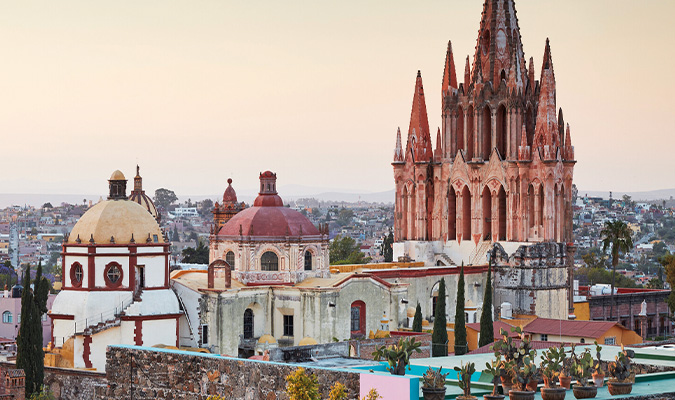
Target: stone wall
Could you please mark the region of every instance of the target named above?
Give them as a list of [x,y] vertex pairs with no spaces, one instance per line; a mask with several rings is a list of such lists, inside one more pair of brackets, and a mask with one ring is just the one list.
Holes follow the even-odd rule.
[[[44,367],[44,383],[54,395],[55,399],[81,400],[101,400],[106,399],[107,378],[104,372],[89,371],[76,369],[72,369]],[[16,367],[14,363],[4,362],[0,362],[0,368],[14,369]]]
[[[350,352],[349,356],[364,359],[372,360],[373,358],[372,353],[379,347],[383,345],[386,346],[397,344],[401,337],[402,336],[394,336],[387,338],[377,339],[349,340]],[[429,333],[414,336],[416,342],[421,342],[420,352],[414,352],[410,358],[426,358],[431,357],[431,353],[432,335]]]
[[[295,370],[294,366],[259,361],[227,358],[222,356],[161,349],[155,349],[124,346],[111,346],[108,348],[106,369],[108,377],[108,390],[106,399],[155,399],[159,398],[179,400],[186,399],[204,400],[210,395],[218,394],[227,399],[258,400],[288,400],[285,390],[285,377]],[[327,398],[331,386],[338,381],[342,383],[348,388],[350,399],[357,399],[360,389],[360,374],[356,372],[318,368],[307,368],[308,372],[317,375],[322,398]]]
[[[617,320],[617,315],[619,316],[618,321],[623,325],[639,333],[644,329],[647,332],[640,336],[647,337],[662,336],[671,332],[671,322],[668,318],[669,313],[669,309],[666,301],[670,293],[667,289],[661,291],[657,291],[633,293],[622,293],[611,296],[609,295],[589,297],[589,311],[591,320]],[[643,301],[646,301],[647,311],[647,315],[643,322],[639,316]]]

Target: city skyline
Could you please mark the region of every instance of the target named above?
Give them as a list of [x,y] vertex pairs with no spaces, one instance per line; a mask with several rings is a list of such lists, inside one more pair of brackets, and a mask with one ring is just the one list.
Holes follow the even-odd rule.
[[[164,186],[181,195],[210,195],[224,190],[231,176],[238,191],[256,188],[258,173],[270,169],[278,174],[280,186],[298,185],[356,192],[379,192],[394,189],[391,167],[397,127],[406,136],[416,72],[421,69],[433,141],[440,122],[440,85],[447,41],[451,39],[457,67],[462,73],[465,56],[473,57],[482,2],[428,2],[423,5],[400,2],[344,2],[339,4],[201,2],[198,7],[189,2],[161,2],[93,4],[69,0],[58,4],[3,3],[0,41],[5,52],[4,94],[0,109],[0,123],[6,143],[5,172],[0,179],[3,193],[106,193],[110,172],[120,168],[130,181],[138,162],[147,192]],[[648,191],[675,187],[669,173],[675,165],[667,150],[675,143],[668,121],[667,95],[675,88],[672,80],[661,79],[657,60],[664,59],[665,69],[672,64],[672,54],[654,57],[668,48],[665,38],[675,36],[667,17],[675,6],[667,2],[597,2],[571,1],[554,5],[522,0],[516,3],[526,58],[533,57],[538,80],[546,37],[550,39],[558,89],[557,101],[570,125],[577,163],[574,182],[581,190]]]

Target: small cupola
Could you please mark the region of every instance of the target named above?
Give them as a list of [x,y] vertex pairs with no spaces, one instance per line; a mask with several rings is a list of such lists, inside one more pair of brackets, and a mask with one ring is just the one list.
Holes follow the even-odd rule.
[[114,171],[109,180],[109,188],[110,190],[108,198],[110,200],[127,200],[126,191],[126,187],[127,181],[124,175],[120,170]]
[[273,194],[271,195],[277,194],[276,187],[276,174],[270,171],[266,171],[261,173],[259,178],[260,180],[260,190],[259,195],[269,194]]

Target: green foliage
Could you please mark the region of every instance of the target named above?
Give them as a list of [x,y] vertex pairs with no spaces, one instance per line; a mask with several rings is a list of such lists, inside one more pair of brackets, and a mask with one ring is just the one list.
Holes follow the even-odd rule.
[[348,400],[347,389],[343,383],[337,382],[332,386],[330,393],[329,391],[329,400]]
[[650,280],[645,286],[646,288],[651,289],[662,289],[664,288],[664,284],[662,280],[657,277],[655,277]]
[[212,212],[214,207],[214,202],[210,199],[205,199],[198,203],[198,213],[204,217],[210,216]]
[[471,375],[476,372],[474,363],[468,363],[466,364],[461,364],[461,367],[454,367],[454,371],[458,371],[459,379],[459,386],[463,391],[464,397],[469,397],[471,394]]
[[[675,255],[669,255],[664,256],[660,261],[664,267],[666,272],[666,280],[670,285],[671,288],[675,288]],[[667,299],[667,303],[671,312],[671,316],[675,311],[675,290],[671,290],[671,291]]]
[[371,388],[369,392],[362,400],[375,400],[382,399],[382,395],[381,397],[378,392],[375,388]]
[[581,386],[588,386],[588,380],[592,378],[593,368],[593,358],[591,354],[588,348],[578,355],[575,354],[572,359],[571,364],[570,372],[572,377],[574,377]]
[[632,373],[632,365],[628,353],[624,350],[622,345],[622,349],[617,355],[614,362],[610,362],[608,365],[608,371],[613,381],[622,382],[626,382],[630,380]]
[[432,337],[432,357],[447,356],[447,346],[448,338],[447,331],[446,312],[445,293],[446,291],[444,278],[442,278],[439,284],[438,294],[434,316],[434,321]]
[[209,264],[209,248],[205,246],[201,241],[196,248],[188,247],[184,249],[181,253],[182,257],[182,262],[186,263],[203,264]]
[[379,361],[383,359],[387,361],[389,365],[387,369],[392,375],[405,375],[406,365],[410,370],[409,363],[410,355],[414,352],[421,352],[420,348],[421,344],[420,342],[415,342],[415,337],[409,339],[403,338],[399,340],[398,344],[389,346],[382,346],[376,349],[376,351],[372,353],[374,360]]
[[168,208],[171,204],[175,203],[178,199],[175,193],[171,190],[163,188],[160,188],[155,191],[154,202],[158,207]]
[[499,356],[503,357],[502,367],[504,370],[504,376],[508,376],[514,379],[513,383],[517,385],[520,390],[526,390],[526,386],[538,373],[538,369],[534,361],[536,357],[536,350],[532,349],[530,339],[524,336],[521,327],[512,327],[511,331],[517,333],[520,337],[520,342],[518,346],[514,344],[513,339],[509,336],[508,332],[503,329],[499,330],[502,337],[493,347],[495,351],[495,356]]
[[27,398],[30,400],[53,400],[56,398],[55,397],[52,392],[43,386],[41,386],[40,391],[34,393]]
[[286,392],[288,395],[290,400],[320,400],[318,378],[313,374],[307,374],[304,368],[300,367],[286,377]]
[[652,251],[653,255],[657,258],[661,258],[662,257],[668,253],[667,247],[665,242],[661,241],[654,243]]
[[542,357],[542,361],[540,365],[541,373],[546,379],[545,383],[550,387],[556,388],[557,379],[563,368],[563,363],[565,359],[565,351],[563,346],[561,343],[560,347],[552,347],[544,351]]
[[[444,388],[446,380],[448,373],[442,374],[442,367],[437,370],[429,366],[427,370],[424,374],[423,377],[422,387],[427,388],[435,388],[437,389]],[[457,369],[457,367],[454,368]]]
[[497,353],[494,360],[493,359],[490,363],[486,362],[486,367],[483,371],[483,373],[488,374],[492,376],[491,382],[493,383],[493,390],[491,394],[494,396],[498,395],[498,384],[503,373],[504,372],[502,366],[501,354]]
[[366,257],[360,250],[358,245],[354,239],[348,236],[343,236],[339,235],[333,239],[329,246],[329,256],[331,265],[352,264],[362,264],[370,262],[370,258]]
[[480,333],[478,347],[481,347],[494,342],[493,316],[492,313],[492,291],[491,274],[492,262],[491,260],[488,271],[485,288],[484,297],[480,322]]
[[350,209],[342,208],[339,212],[336,221],[340,226],[346,226],[351,224],[354,214],[354,212]]
[[[631,251],[633,246],[631,229],[622,220],[616,220],[614,221],[607,221],[600,233],[603,245],[602,250],[604,254],[611,248],[610,252],[611,256],[612,264],[611,294],[614,294],[615,282],[615,273],[616,267],[619,261],[619,257],[621,253],[626,253]],[[610,309],[610,317],[613,318],[613,308],[615,300],[613,295],[613,297]]]
[[419,301],[417,304],[412,326],[412,331],[417,332],[422,332],[422,318],[421,307],[419,303]]
[[601,355],[602,346],[600,346],[596,340],[594,343],[596,350],[596,360],[594,366],[595,371],[599,372],[600,373],[602,372]]
[[393,260],[393,247],[394,239],[393,234],[390,230],[390,232],[385,238],[382,245],[382,253],[384,258],[384,262],[392,262]]
[[25,382],[26,396],[30,398],[33,394],[41,392],[44,376],[44,357],[41,319],[43,314],[47,311],[46,304],[50,286],[46,278],[42,276],[42,266],[39,262],[37,269],[36,276],[33,282],[34,289],[30,289],[30,267],[25,268],[24,277],[21,305],[21,314],[22,318],[17,339],[17,358],[16,362],[17,368],[23,369],[26,375]]
[[[575,271],[575,279],[579,279],[582,282],[588,283],[589,285],[602,283],[607,284],[611,284],[612,280],[612,273],[604,268],[590,268],[582,267]],[[633,288],[640,287],[635,281],[621,274],[615,275],[615,285],[618,287]]]
[[455,336],[454,345],[455,355],[462,355],[468,353],[467,341],[467,337],[465,315],[465,288],[464,269],[464,265],[462,264],[459,277],[457,291],[457,297],[454,328]]

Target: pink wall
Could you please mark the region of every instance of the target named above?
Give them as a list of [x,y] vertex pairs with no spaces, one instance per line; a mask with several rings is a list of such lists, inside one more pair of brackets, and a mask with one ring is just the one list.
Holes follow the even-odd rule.
[[360,394],[359,398],[364,398],[372,388],[376,388],[381,397],[382,395],[382,400],[419,400],[419,377],[407,376],[398,376],[389,374],[367,373],[360,374]]

